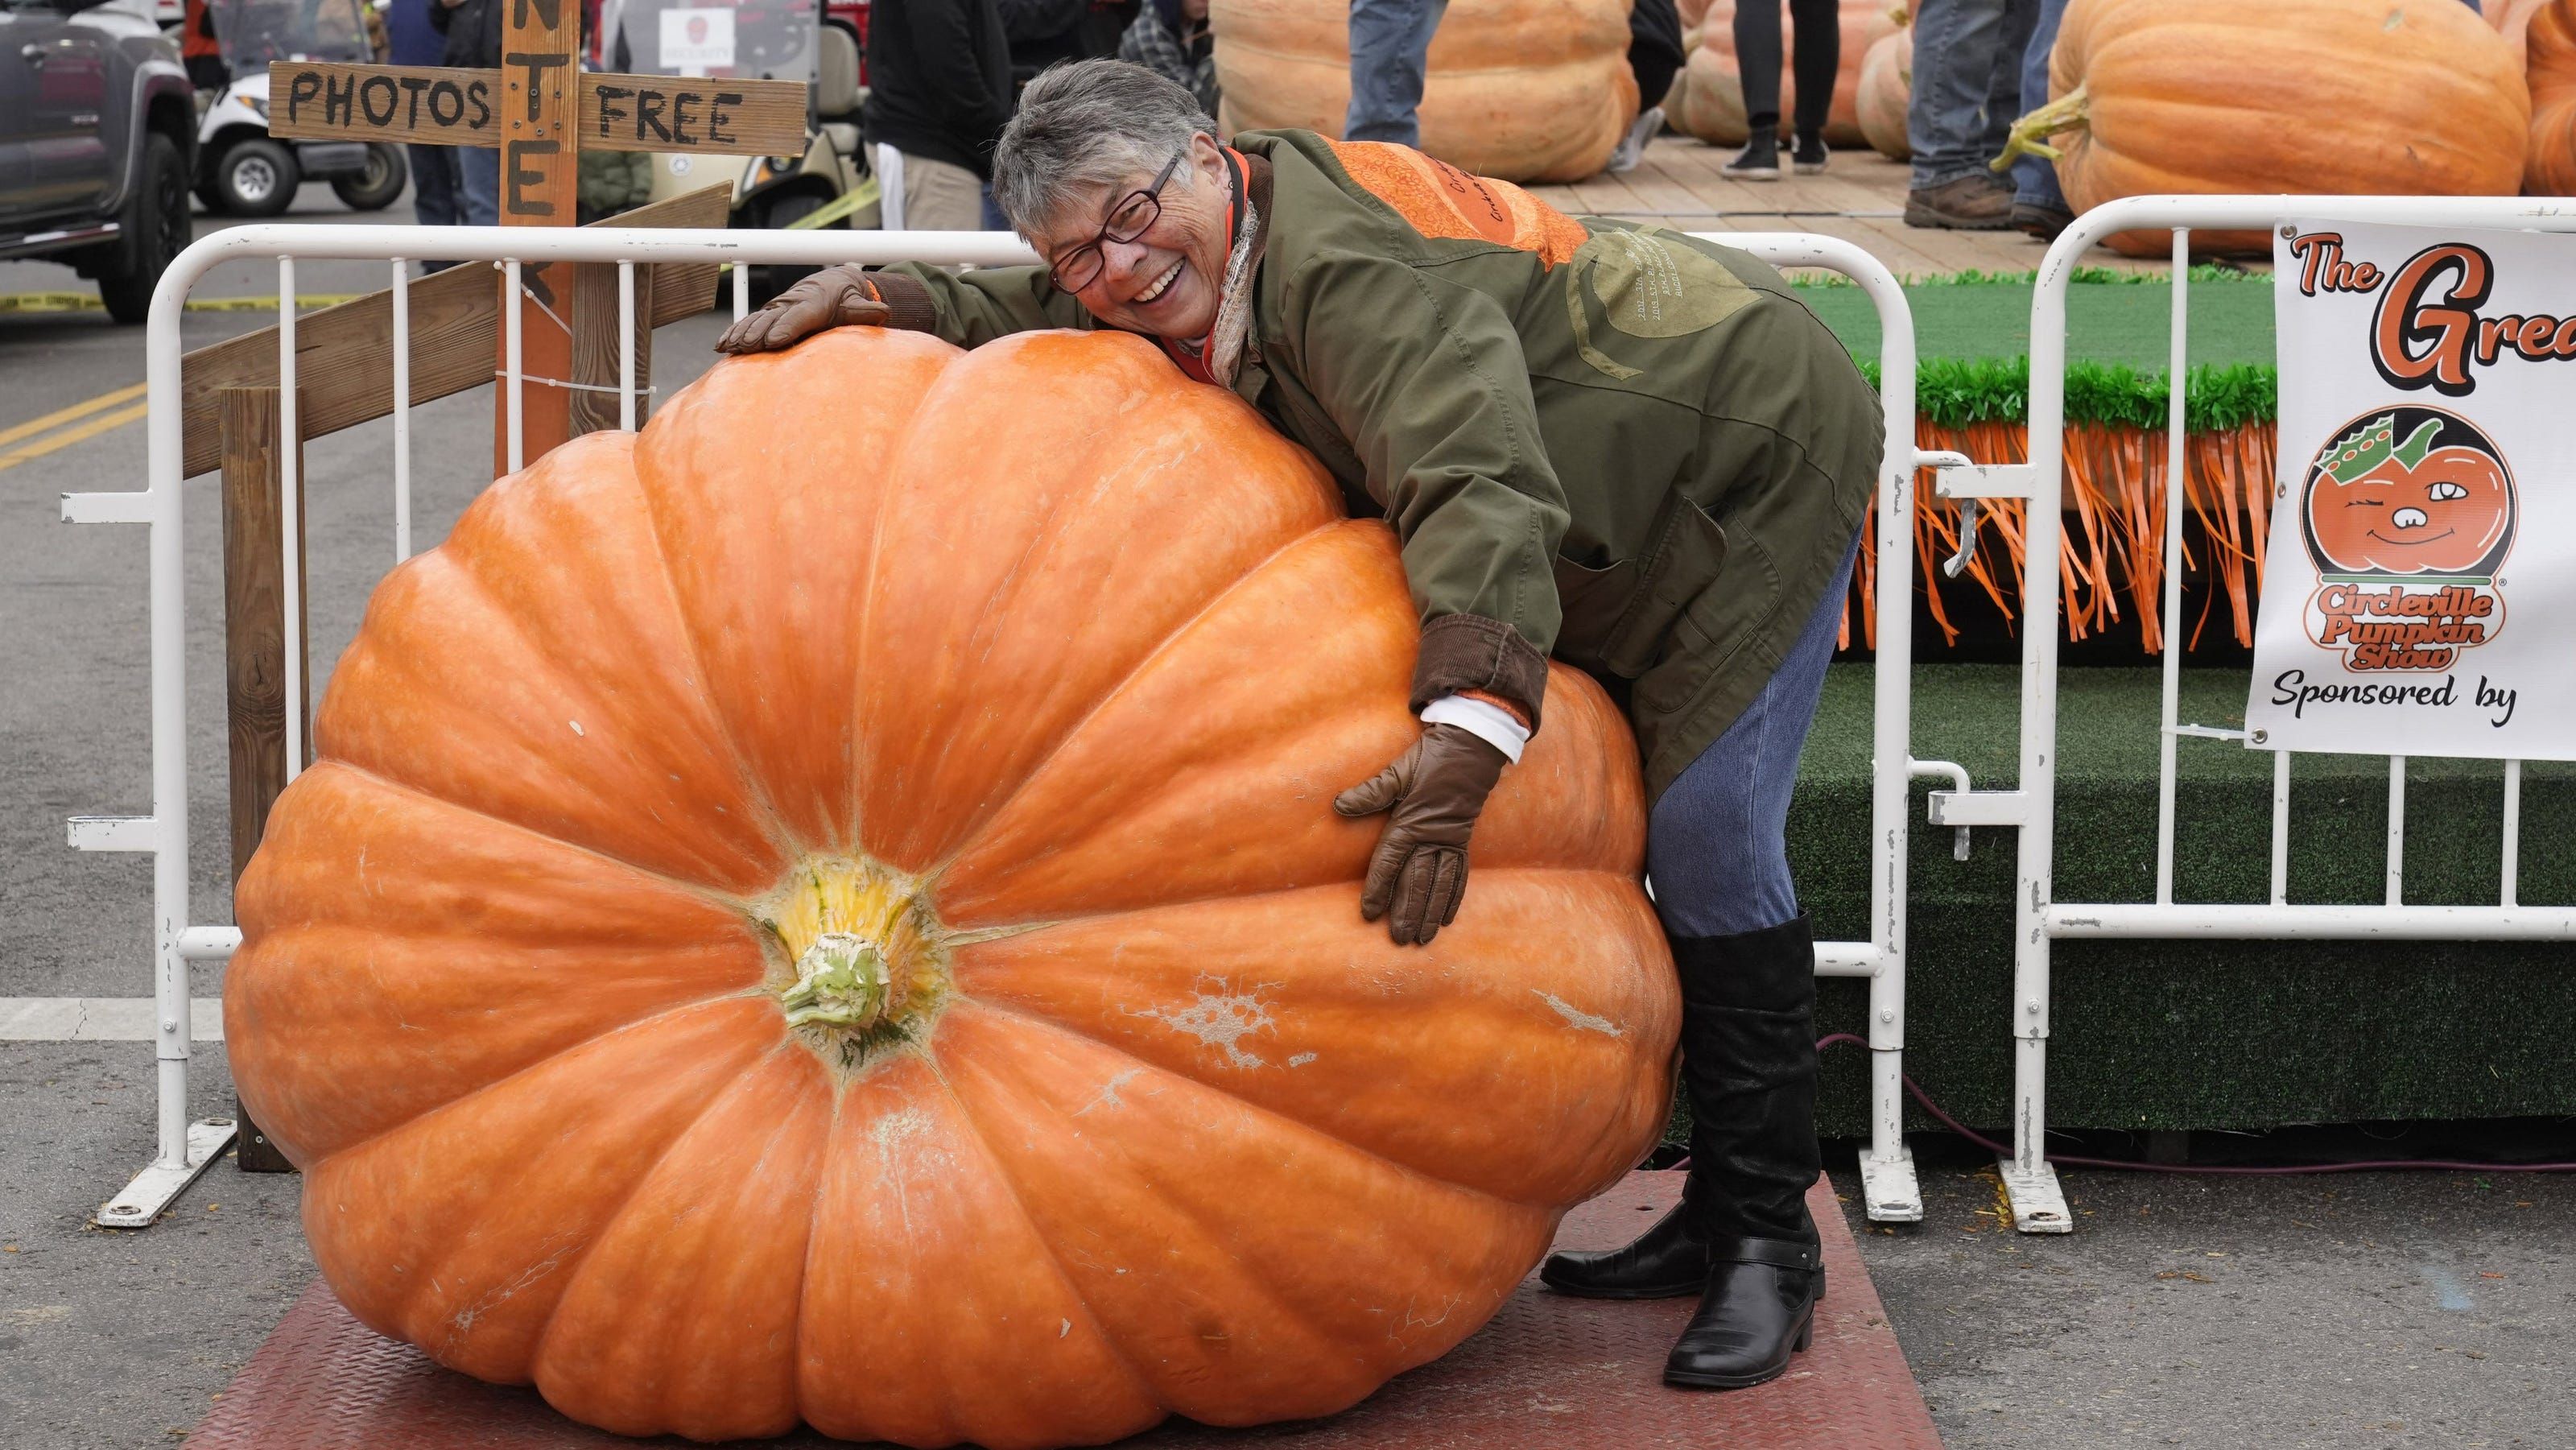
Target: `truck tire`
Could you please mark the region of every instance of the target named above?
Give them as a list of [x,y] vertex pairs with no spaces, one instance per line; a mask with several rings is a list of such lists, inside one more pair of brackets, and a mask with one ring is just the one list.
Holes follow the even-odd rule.
[[330,183],[333,193],[346,205],[356,211],[377,211],[388,207],[401,196],[408,182],[407,162],[399,147],[386,143],[369,143],[366,170],[356,175],[333,178]]
[[177,146],[168,135],[154,131],[145,136],[139,172],[120,219],[124,247],[119,263],[97,277],[106,310],[118,324],[133,325],[145,322],[158,281],[171,262],[192,240],[187,171]]
[[286,211],[301,184],[301,173],[289,148],[264,137],[237,141],[218,158],[213,168],[212,185],[220,200],[220,210],[238,217],[271,217]]

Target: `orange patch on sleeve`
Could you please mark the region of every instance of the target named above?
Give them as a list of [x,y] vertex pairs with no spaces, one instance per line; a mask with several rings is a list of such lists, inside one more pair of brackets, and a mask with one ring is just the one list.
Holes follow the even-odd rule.
[[1384,142],[1329,142],[1351,179],[1391,206],[1424,237],[1478,239],[1537,253],[1550,268],[1567,260],[1589,237],[1580,224],[1511,183],[1473,175],[1410,148]]

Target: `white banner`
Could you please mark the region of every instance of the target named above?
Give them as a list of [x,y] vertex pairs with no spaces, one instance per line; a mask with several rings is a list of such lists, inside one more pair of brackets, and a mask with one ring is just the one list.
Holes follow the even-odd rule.
[[2282,227],[2275,238],[2279,427],[2278,479],[2255,642],[2247,742],[2257,748],[2376,754],[2576,759],[2576,347],[2576,237],[2322,222]]

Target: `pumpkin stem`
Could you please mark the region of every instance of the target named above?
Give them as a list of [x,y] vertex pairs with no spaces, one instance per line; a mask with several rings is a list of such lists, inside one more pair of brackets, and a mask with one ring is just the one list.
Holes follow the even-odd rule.
[[864,1028],[883,1018],[895,1005],[900,984],[891,979],[883,951],[877,945],[849,932],[821,933],[797,961],[798,980],[779,995],[789,1025]]
[[2063,151],[2041,139],[2071,130],[2083,130],[2089,128],[2089,97],[2087,84],[2080,83],[2071,92],[2030,112],[2016,120],[2010,129],[2004,150],[1990,163],[1990,169],[1998,174],[2008,170],[2013,161],[2023,155],[2037,156],[2054,162],[2063,158]]
[[825,857],[802,861],[771,894],[746,912],[776,945],[767,985],[780,1005],[786,1026],[838,1072],[856,1072],[881,1055],[917,1043],[947,994],[950,950],[920,881],[863,858]]

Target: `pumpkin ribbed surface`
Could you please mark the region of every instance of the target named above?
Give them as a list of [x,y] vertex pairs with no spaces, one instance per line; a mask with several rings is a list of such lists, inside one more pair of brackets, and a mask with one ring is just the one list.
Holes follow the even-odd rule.
[[2528,47],[2528,83],[2533,109],[2524,184],[2526,194],[2576,197],[2576,0],[2552,0],[2530,18],[2526,35]]
[[1898,161],[1910,159],[1909,113],[1913,63],[1912,30],[1908,24],[1875,41],[1863,58],[1855,101],[1856,124],[1867,144],[1882,155]]
[[1456,1344],[1496,1310],[1547,1244],[1561,1211],[1618,1179],[1660,1129],[1678,1008],[1668,955],[1639,884],[1644,808],[1633,743],[1598,687],[1558,669],[1540,732],[1479,823],[1465,909],[1429,948],[1399,948],[1358,916],[1358,881],[1382,820],[1343,821],[1329,801],[1403,748],[1417,623],[1388,529],[1342,518],[1326,474],[1228,393],[1186,382],[1150,345],[1122,334],[1025,334],[966,353],[920,335],[852,329],[714,368],[636,435],[590,434],[490,489],[439,546],[382,584],[322,703],[318,760],[281,797],[237,898],[245,939],[225,982],[226,1034],[244,1106],[305,1171],[304,1223],[322,1273],[359,1319],[483,1379],[531,1383],[575,1418],[630,1434],[772,1435],[803,1420],[840,1437],[1005,1447],[1104,1442],[1176,1413],[1224,1425],[1331,1413]]
[[[1422,150],[1473,174],[1516,182],[1572,182],[1598,174],[1640,109],[1635,79],[1628,66],[1630,0],[1450,0],[1429,47],[1424,95],[1418,109]],[[1349,104],[1348,5],[1341,0],[1212,0],[1210,16],[1228,129],[1302,128],[1339,139]]]
[[[2060,186],[2079,213],[2122,196],[2165,193],[2270,194],[2511,195],[2519,188],[2530,102],[2505,40],[2457,0],[2073,0],[2050,59],[2053,103],[2084,87],[2083,129],[2058,134]],[[2195,250],[2270,253],[2267,233],[2194,232]],[[2167,255],[2172,241],[2165,233],[2126,233],[2110,243],[2131,255]]]

